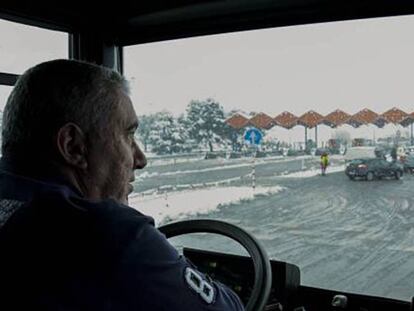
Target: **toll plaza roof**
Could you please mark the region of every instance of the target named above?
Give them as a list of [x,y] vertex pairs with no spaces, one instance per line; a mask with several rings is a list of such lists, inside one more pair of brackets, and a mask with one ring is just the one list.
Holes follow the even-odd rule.
[[405,119],[408,115],[407,113],[395,107],[387,111],[381,115],[388,123],[391,123],[398,124]]
[[349,124],[355,127],[358,127],[364,124],[367,124],[374,123],[377,118],[378,118],[378,114],[369,109],[365,108],[353,115],[351,117],[347,122]]
[[272,119],[270,116],[264,113],[258,113],[250,119],[237,114],[226,120],[227,124],[236,129],[239,129],[251,125],[261,129],[269,129],[276,125],[288,129],[290,129],[297,125],[301,125],[308,128],[312,128],[320,124],[324,124],[334,128],[346,124],[356,127],[363,125],[373,124],[380,128],[384,127],[387,123],[399,124],[405,127],[413,123],[414,123],[414,112],[409,114],[395,107],[385,112],[381,114],[379,114],[367,108],[361,110],[355,114],[351,115],[339,109],[335,110],[324,117],[317,112],[311,110],[299,117],[287,111],[283,112]]
[[406,114],[408,115],[399,123],[404,127],[406,127],[414,123],[414,112],[410,114]]
[[228,125],[235,129],[239,129],[243,128],[249,124],[249,119],[245,117],[240,114],[236,113],[225,121]]
[[293,127],[297,125],[298,117],[291,113],[287,111],[285,111],[275,117],[274,120],[276,124],[277,125],[283,127],[287,129],[291,129]]
[[274,121],[271,117],[264,113],[259,113],[250,119],[249,124],[261,129],[269,129],[273,127],[275,122]]
[[339,109],[338,109],[325,116],[324,119],[323,118],[322,123],[334,128],[345,123],[346,122],[351,118],[351,115],[348,114]]
[[316,126],[321,123],[324,118],[322,115],[312,110],[310,110],[301,116],[298,120],[298,124],[305,126],[309,128],[312,128]]

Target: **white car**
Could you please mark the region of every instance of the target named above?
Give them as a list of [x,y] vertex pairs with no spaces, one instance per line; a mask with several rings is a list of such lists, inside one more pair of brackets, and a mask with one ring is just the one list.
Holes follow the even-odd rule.
[[352,147],[347,149],[344,155],[344,158],[346,162],[348,162],[357,159],[376,158],[376,152],[375,154],[376,147],[372,147],[364,146],[362,147]]

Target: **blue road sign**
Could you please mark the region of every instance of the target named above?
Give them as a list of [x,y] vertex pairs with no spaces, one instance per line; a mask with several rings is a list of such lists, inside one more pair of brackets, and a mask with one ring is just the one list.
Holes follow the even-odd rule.
[[259,145],[263,137],[263,133],[258,129],[253,127],[246,130],[243,136],[245,141],[249,142],[250,144]]

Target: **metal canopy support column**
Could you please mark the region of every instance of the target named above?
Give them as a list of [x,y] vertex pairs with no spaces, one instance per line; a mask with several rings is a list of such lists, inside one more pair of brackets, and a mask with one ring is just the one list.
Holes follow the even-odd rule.
[[318,148],[318,127],[316,124],[315,129],[315,147]]
[[92,32],[84,32],[80,33],[74,33],[69,35],[69,58],[93,63],[113,69],[123,74],[123,58],[122,47],[118,46],[106,41],[97,34]]
[[307,126],[305,126],[305,150],[307,150],[308,139],[307,138]]

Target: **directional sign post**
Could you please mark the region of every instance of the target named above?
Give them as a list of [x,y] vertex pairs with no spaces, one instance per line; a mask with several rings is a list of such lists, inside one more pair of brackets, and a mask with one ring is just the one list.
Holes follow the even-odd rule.
[[252,145],[258,146],[260,144],[263,137],[263,133],[258,129],[253,127],[246,130],[243,136],[245,141]]
[[[246,130],[243,136],[245,141],[251,145],[256,147],[260,144],[263,137],[263,133],[258,129],[253,127]],[[251,172],[252,180],[252,186],[254,192],[256,185],[255,162],[255,158],[253,154],[252,169],[252,174]]]

